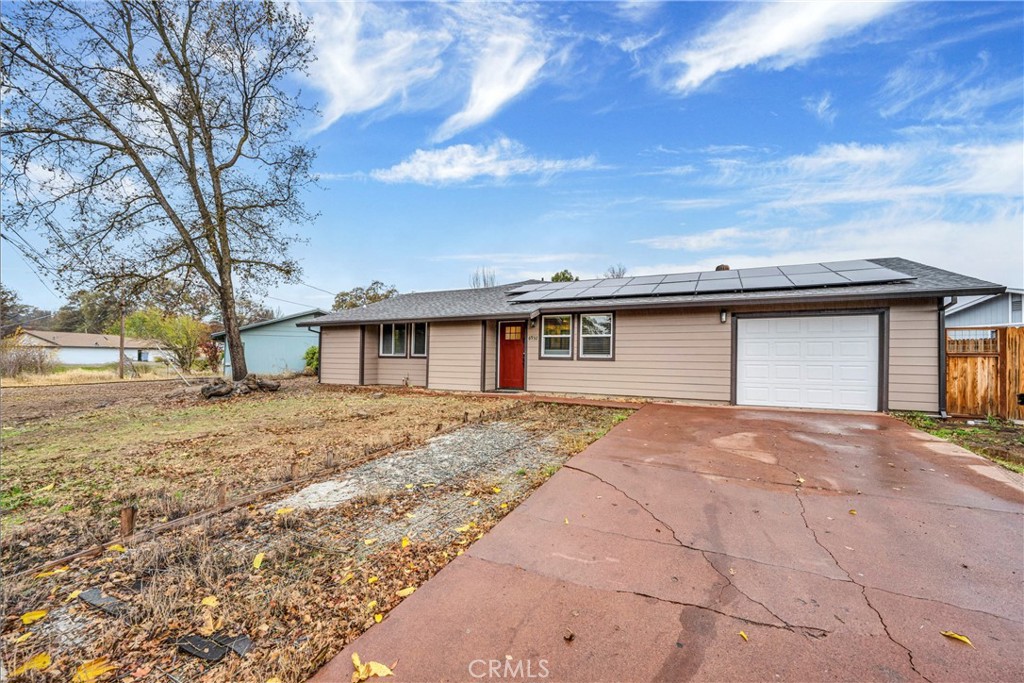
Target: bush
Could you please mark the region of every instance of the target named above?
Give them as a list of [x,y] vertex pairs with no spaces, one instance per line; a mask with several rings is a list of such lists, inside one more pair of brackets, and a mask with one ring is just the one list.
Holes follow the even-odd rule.
[[14,377],[24,374],[48,374],[54,372],[57,365],[54,353],[49,349],[45,347],[23,344],[23,336],[20,330],[0,342],[0,377]]
[[314,373],[318,371],[319,367],[319,346],[310,346],[306,351],[304,355],[306,367],[312,370]]

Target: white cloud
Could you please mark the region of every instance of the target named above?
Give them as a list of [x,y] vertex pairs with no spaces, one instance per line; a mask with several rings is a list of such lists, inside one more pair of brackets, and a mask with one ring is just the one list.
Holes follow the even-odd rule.
[[436,77],[443,67],[442,54],[454,40],[452,34],[445,29],[428,29],[416,24],[410,13],[396,5],[383,9],[367,3],[309,3],[303,6],[311,16],[318,60],[311,66],[310,77],[316,87],[324,92],[323,118],[317,130],[324,130],[343,116],[368,111],[396,101],[404,102],[410,89]]
[[374,170],[371,175],[374,179],[389,183],[411,182],[432,185],[439,185],[466,182],[482,177],[501,180],[516,176],[539,176],[543,179],[565,172],[593,169],[598,167],[595,157],[568,159],[542,159],[531,156],[523,145],[507,138],[502,138],[489,145],[475,145],[461,144],[433,150],[418,150],[406,160],[390,168]]
[[832,96],[830,92],[826,91],[819,96],[803,98],[804,109],[813,115],[822,122],[830,125],[834,123],[837,113],[833,105]]
[[753,230],[736,227],[727,227],[700,232],[678,235],[667,235],[636,240],[632,242],[658,249],[667,250],[706,251],[727,247],[734,248],[734,245],[741,244],[748,248],[781,243],[788,241],[792,232],[788,229]]
[[663,3],[653,0],[629,0],[616,3],[615,8],[618,15],[630,21],[638,23],[645,22],[655,14],[661,7]]
[[894,10],[895,4],[879,2],[816,2],[812,3],[761,3],[746,5],[732,11],[669,58],[669,65],[681,64],[683,71],[671,83],[673,89],[684,94],[692,93],[718,74],[753,66],[768,70],[783,70],[818,56],[828,43],[854,33]]
[[547,61],[550,47],[537,26],[528,18],[495,11],[495,5],[489,5],[484,9],[474,5],[456,5],[454,10],[465,33],[467,47],[474,56],[471,81],[467,101],[462,109],[448,118],[433,135],[433,142],[444,141],[491,118],[505,105],[528,89],[534,82]]
[[664,208],[673,211],[684,211],[724,207],[734,202],[732,200],[721,198],[690,198],[688,199],[669,199],[661,200],[657,203]]

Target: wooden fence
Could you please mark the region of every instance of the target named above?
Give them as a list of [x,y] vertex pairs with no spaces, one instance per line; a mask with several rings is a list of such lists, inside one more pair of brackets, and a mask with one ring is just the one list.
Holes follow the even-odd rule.
[[1024,355],[1024,327],[968,327],[946,329],[947,413],[958,416],[985,417],[992,415],[1008,419],[1024,419]]

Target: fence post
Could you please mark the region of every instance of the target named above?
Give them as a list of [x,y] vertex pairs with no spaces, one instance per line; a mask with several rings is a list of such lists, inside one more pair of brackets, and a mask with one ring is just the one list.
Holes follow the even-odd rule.
[[120,536],[125,539],[133,535],[135,530],[135,521],[137,509],[135,506],[126,506],[122,508],[120,515]]

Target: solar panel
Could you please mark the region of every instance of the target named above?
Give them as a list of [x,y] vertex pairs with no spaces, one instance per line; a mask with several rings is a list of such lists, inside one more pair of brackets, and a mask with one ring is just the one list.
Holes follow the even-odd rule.
[[656,286],[653,294],[657,295],[680,294],[691,294],[695,292],[697,281],[681,281],[679,282],[673,282],[663,283]]
[[616,296],[626,296],[647,295],[654,292],[656,285],[654,284],[632,284],[621,287],[616,293]]
[[717,279],[705,280],[702,278],[697,284],[697,293],[708,292],[715,292],[736,291],[741,290],[741,285],[738,277],[734,279]]
[[681,273],[632,277],[597,279],[559,283],[544,282],[521,285],[508,292],[512,302],[521,303],[675,295],[695,295],[726,292],[779,290],[897,282],[915,279],[914,277],[865,260],[851,260],[825,263],[739,269],[735,270]]
[[788,276],[795,286],[821,286],[837,284],[847,284],[851,282],[835,272],[824,272],[822,273],[798,274]]

